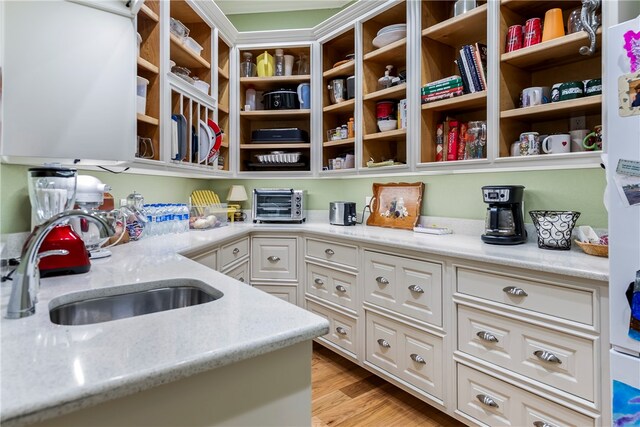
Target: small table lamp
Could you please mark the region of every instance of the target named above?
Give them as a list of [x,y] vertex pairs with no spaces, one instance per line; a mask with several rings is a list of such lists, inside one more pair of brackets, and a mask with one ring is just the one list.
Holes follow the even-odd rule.
[[[228,207],[235,207],[236,211],[234,215],[234,221],[244,221],[244,215],[241,209],[242,207],[240,203],[249,199],[248,198],[244,185],[232,185],[229,190],[227,197]],[[233,205],[231,202],[241,202]]]

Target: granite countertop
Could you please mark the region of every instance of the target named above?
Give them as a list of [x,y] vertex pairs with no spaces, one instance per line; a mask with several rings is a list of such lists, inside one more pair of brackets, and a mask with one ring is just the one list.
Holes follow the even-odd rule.
[[[500,246],[484,244],[477,235],[457,234],[439,236],[360,225],[348,227],[332,226],[323,219],[300,224],[265,224],[237,223],[218,229],[151,238],[112,248],[113,257],[94,261],[90,273],[42,279],[35,316],[17,320],[2,319],[1,412],[0,421],[8,426],[38,421],[262,354],[325,334],[328,329],[327,322],[319,317],[201,265],[180,255],[204,250],[209,247],[254,233],[302,233],[307,236],[337,238],[352,244],[374,244],[444,256],[530,269],[600,281],[608,281],[608,259],[586,255],[576,248],[569,251],[542,250],[533,242],[515,246]],[[74,292],[98,291],[117,286],[171,278],[190,278],[200,280],[224,293],[224,297],[211,303],[110,322],[83,326],[61,326],[51,323],[48,314],[50,302],[59,296]],[[2,312],[6,311],[10,286],[2,284]]]

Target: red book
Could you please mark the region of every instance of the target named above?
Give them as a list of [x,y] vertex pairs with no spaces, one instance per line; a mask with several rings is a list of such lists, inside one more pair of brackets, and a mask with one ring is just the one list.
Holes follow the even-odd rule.
[[458,121],[450,121],[449,124],[449,130],[447,138],[447,160],[452,161],[457,160],[458,134]]

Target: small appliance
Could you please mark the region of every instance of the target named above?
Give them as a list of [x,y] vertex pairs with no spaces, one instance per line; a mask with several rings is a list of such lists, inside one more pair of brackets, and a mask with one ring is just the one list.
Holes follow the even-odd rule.
[[357,220],[356,211],[356,202],[338,201],[334,202],[330,202],[329,216],[330,224],[335,225],[339,225],[346,226],[355,225]]
[[[66,210],[72,209],[75,203],[77,170],[50,166],[32,168],[28,169],[28,180],[29,196],[32,207],[32,216],[37,228],[41,224],[53,216]],[[41,258],[39,262],[40,277],[68,274],[76,274],[88,272],[90,268],[89,256],[83,241],[67,223],[56,227],[48,234],[38,250],[40,254],[49,251],[62,251],[57,254]],[[35,232],[34,230],[23,247],[23,254]]]
[[[104,203],[104,193],[111,190],[110,186],[102,183],[99,179],[88,175],[77,175],[76,196],[75,202],[78,208],[99,213],[98,207]],[[81,237],[92,259],[97,259],[111,256],[111,251],[100,247],[110,238],[101,237],[100,228],[95,223],[84,218],[73,218],[70,222],[74,231]]]
[[523,207],[523,202],[524,186],[506,186],[486,186],[482,187],[484,202],[489,204],[487,211],[485,227],[485,233],[481,237],[482,241],[489,244],[512,245],[525,243],[527,236],[524,226]]
[[284,189],[253,189],[252,219],[254,223],[261,222],[285,222],[300,223],[306,221],[305,210],[305,196],[306,192],[304,190]]
[[263,93],[263,102],[265,111],[266,110],[300,109],[297,90],[281,88],[281,89]]

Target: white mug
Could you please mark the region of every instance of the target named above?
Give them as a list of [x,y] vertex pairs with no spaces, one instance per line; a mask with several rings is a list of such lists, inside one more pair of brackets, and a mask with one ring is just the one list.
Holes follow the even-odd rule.
[[522,101],[523,107],[528,107],[540,105],[545,104],[550,102],[550,88],[545,86],[546,87],[531,87],[523,89],[522,94]]
[[520,141],[515,141],[517,142],[512,143],[510,149],[510,155],[513,156],[520,156]]
[[569,131],[571,143],[571,152],[581,152],[586,150],[583,145],[583,140],[591,130],[585,129],[581,129],[577,130]]
[[545,153],[549,154],[566,153],[570,152],[570,134],[554,134],[556,135],[551,135],[542,140],[542,148]]
[[285,76],[291,76],[293,68],[294,60],[295,59],[293,55],[284,55],[285,69]]

